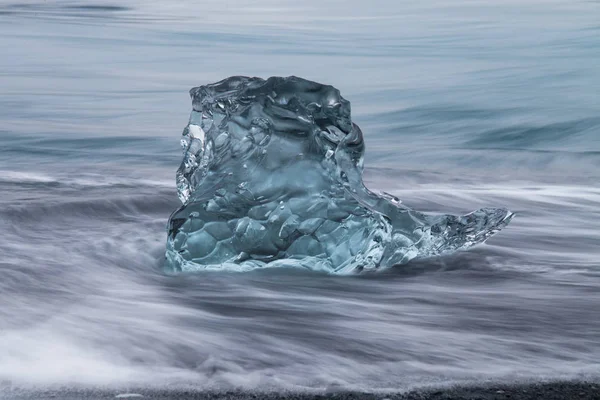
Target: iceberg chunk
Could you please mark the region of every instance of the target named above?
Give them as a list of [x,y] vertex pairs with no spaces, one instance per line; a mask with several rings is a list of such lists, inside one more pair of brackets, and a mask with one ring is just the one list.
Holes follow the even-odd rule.
[[182,139],[184,156],[177,173],[177,192],[183,204],[169,219],[165,269],[173,272],[201,270],[246,270],[268,266],[295,266],[338,273],[349,273],[382,268],[404,263],[416,257],[428,257],[468,248],[482,242],[508,224],[513,214],[504,208],[484,208],[463,216],[425,214],[403,206],[399,200],[390,195],[373,193],[363,184],[362,175],[365,146],[361,129],[351,121],[350,103],[333,87],[295,77],[262,79],[237,76],[212,84],[190,89],[193,109]]

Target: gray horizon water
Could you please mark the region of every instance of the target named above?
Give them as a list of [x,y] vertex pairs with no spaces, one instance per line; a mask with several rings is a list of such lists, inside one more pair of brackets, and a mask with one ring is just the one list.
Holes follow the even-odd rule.
[[[600,3],[593,1],[446,1],[402,2],[282,1],[163,2],[97,1],[0,2],[0,267],[0,381],[14,385],[193,386],[197,388],[398,390],[423,385],[462,382],[600,377],[600,185]],[[178,139],[191,111],[188,89],[233,75],[269,77],[295,75],[335,86],[352,104],[353,120],[362,127],[366,140],[365,180],[369,187],[396,195],[410,207],[421,211],[463,213],[484,206],[506,207],[517,213],[510,225],[483,246],[447,257],[418,261],[377,274],[339,277],[298,270],[271,269],[249,273],[203,273],[170,277],[161,274],[168,214],[178,206],[174,176],[181,158]]]

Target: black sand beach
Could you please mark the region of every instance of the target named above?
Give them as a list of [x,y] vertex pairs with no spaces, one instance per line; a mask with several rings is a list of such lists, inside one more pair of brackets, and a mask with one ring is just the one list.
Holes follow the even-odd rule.
[[595,400],[600,399],[600,383],[589,381],[553,382],[533,383],[509,385],[505,384],[481,386],[460,386],[441,388],[430,388],[402,393],[372,393],[350,392],[316,393],[270,392],[244,392],[238,391],[216,392],[208,392],[189,389],[151,389],[130,389],[126,391],[120,391],[104,389],[72,389],[66,388],[49,390],[13,389],[6,387],[0,390],[0,398],[11,400],[56,399],[73,400],[77,399],[86,400],[96,400],[116,398],[166,400],[192,399],[203,400],[384,400],[543,400]]

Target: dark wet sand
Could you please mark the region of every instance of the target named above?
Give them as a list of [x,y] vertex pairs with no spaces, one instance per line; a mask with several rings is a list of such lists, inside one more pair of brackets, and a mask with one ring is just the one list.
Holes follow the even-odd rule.
[[600,382],[552,382],[550,383],[535,383],[508,385],[507,384],[483,386],[462,386],[416,390],[404,393],[371,393],[349,392],[316,393],[272,392],[267,393],[234,391],[224,392],[212,392],[198,391],[191,389],[129,389],[125,391],[102,389],[76,389],[70,388],[47,390],[18,389],[7,386],[0,389],[0,399],[63,399],[67,400],[84,399],[94,400],[119,398],[136,399],[195,399],[218,400],[276,400],[281,399],[310,400],[431,400],[470,399],[485,400],[507,399],[516,400],[568,400],[572,399],[587,400],[600,400]]

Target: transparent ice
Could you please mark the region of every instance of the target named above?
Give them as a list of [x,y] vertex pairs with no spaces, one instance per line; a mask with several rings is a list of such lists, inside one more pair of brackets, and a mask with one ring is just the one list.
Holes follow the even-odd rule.
[[264,79],[235,76],[216,83],[191,89],[193,109],[182,139],[184,158],[177,172],[178,195],[183,204],[169,219],[165,269],[172,272],[203,270],[248,270],[261,267],[294,266],[336,273],[349,273],[383,268],[405,263],[416,257],[428,257],[468,248],[483,241],[508,224],[514,214],[503,208],[484,208],[463,216],[426,214],[404,207],[397,198],[386,194],[375,194],[364,186],[362,176],[365,145],[360,128],[351,121],[350,104],[336,88],[295,77]]

